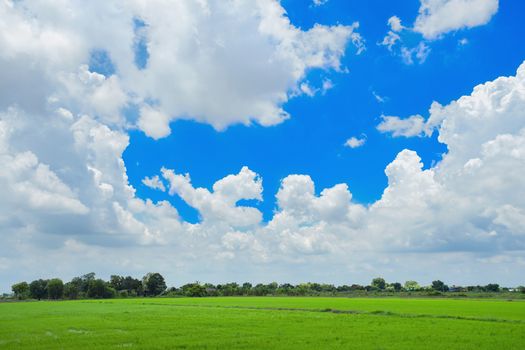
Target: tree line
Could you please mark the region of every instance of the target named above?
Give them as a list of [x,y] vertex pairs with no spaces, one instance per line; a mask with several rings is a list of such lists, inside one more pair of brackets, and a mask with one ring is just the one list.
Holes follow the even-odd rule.
[[356,284],[336,286],[332,284],[304,283],[294,285],[289,283],[279,284],[275,282],[267,284],[236,283],[216,284],[195,282],[186,284],[178,288],[174,287],[168,288],[164,278],[160,273],[148,273],[141,279],[137,279],[130,276],[111,275],[109,282],[96,277],[95,273],[89,273],[84,275],[77,277],[66,283],[57,278],[47,280],[41,279],[35,280],[29,283],[22,282],[12,285],[13,296],[19,300],[28,299],[49,299],[53,300],[64,299],[102,299],[120,297],[181,296],[194,297],[217,296],[269,296],[273,295],[294,296],[339,295],[358,293],[376,292],[381,293],[386,292],[397,293],[404,292],[427,293],[427,295],[437,295],[449,292],[474,292],[481,293],[518,292],[525,293],[525,287],[521,286],[516,288],[503,288],[494,283],[482,286],[449,286],[439,280],[434,280],[430,286],[421,286],[415,281],[407,281],[403,284],[398,282],[388,283],[381,277],[374,278],[368,286]]
[[22,282],[12,285],[12,290],[16,299],[49,299],[53,300],[64,299],[84,299],[89,298],[96,299],[135,296],[157,296],[166,291],[167,287],[163,276],[158,273],[147,273],[141,280],[128,276],[111,275],[109,282],[96,277],[95,273],[89,273],[75,278],[65,284],[60,278],[55,278],[47,280],[41,279],[35,280],[30,283]]

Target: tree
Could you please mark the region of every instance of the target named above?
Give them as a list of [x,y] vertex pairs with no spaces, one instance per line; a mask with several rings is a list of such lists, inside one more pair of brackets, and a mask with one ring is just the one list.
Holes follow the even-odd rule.
[[142,285],[143,283],[144,293],[147,296],[155,296],[159,295],[167,289],[165,281],[163,277],[160,273],[147,273],[143,278]]
[[29,288],[30,296],[34,299],[36,299],[41,300],[41,299],[46,297],[48,293],[47,292],[47,285],[48,281],[41,279],[37,279],[39,280],[35,280],[30,283]]
[[361,291],[367,289],[363,286],[358,284],[352,284],[350,287],[350,291]]
[[252,288],[252,284],[248,282],[246,282],[242,284],[241,290],[243,295],[249,295]]
[[391,284],[390,285],[393,289],[396,293],[397,292],[401,291],[402,287],[401,283],[397,282]]
[[110,278],[110,282],[109,282],[111,286],[112,287],[117,291],[121,291],[125,289],[124,286],[124,279],[126,279],[122,276],[115,275],[111,275]]
[[288,295],[293,294],[294,290],[295,287],[292,285],[288,283],[284,283],[279,286],[277,291],[279,295],[280,294]]
[[417,282],[412,280],[408,280],[410,281],[406,281],[404,285],[404,289],[407,291],[416,291],[420,289],[421,288]]
[[443,282],[439,280],[436,280],[432,282],[431,288],[436,291],[445,292],[449,290],[449,287]]
[[88,297],[97,299],[106,298],[110,298],[114,297],[116,293],[114,288],[110,287],[104,280],[100,279],[95,279],[90,281],[87,293]]
[[197,282],[193,283],[190,283],[185,285],[181,287],[183,294],[189,297],[202,297],[206,296],[207,292],[206,291],[206,287]]
[[133,295],[135,296],[139,295],[143,295],[143,289],[142,282],[138,279],[136,279],[130,276],[126,276],[122,281],[122,289],[127,290],[129,295]]
[[72,285],[68,287],[68,291],[70,295],[75,297],[73,299],[78,297],[82,298],[86,296],[89,286],[90,281],[95,280],[95,274],[96,273],[92,272],[81,276],[73,278],[70,283]]
[[485,290],[488,292],[499,292],[500,290],[499,284],[489,284],[485,286]]
[[380,277],[377,277],[372,280],[371,286],[375,288],[380,290],[384,290],[386,286],[386,283],[384,279]]
[[49,280],[47,284],[48,297],[51,299],[60,299],[63,297],[64,289],[64,285],[61,279],[55,278],[50,280]]
[[72,282],[68,282],[64,284],[64,296],[69,299],[77,299],[79,296],[80,291],[78,285]]
[[27,282],[22,282],[14,284],[13,284],[11,288],[16,297],[21,300],[27,298],[27,297],[29,293],[29,286]]
[[252,288],[251,293],[254,295],[258,296],[262,296],[267,295],[267,290],[265,285],[260,283],[258,284]]
[[239,285],[236,283],[228,283],[221,286],[220,291],[223,296],[232,296],[241,294]]

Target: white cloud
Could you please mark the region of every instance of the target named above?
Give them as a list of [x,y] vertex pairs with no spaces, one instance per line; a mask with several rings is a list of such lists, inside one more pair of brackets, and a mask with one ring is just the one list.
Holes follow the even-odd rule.
[[436,39],[441,35],[451,31],[483,25],[489,22],[498,9],[499,4],[499,0],[421,0],[421,5],[419,9],[419,13],[414,25],[414,30],[420,33],[427,39]]
[[334,86],[333,82],[329,79],[324,79],[322,85],[321,90],[324,95],[327,91],[328,91],[334,88]]
[[22,214],[24,210],[33,211],[39,211],[50,214],[85,214],[90,211],[78,198],[77,194],[66,184],[60,178],[47,164],[41,162],[33,152],[29,151],[16,152],[10,146],[10,138],[17,132],[12,124],[25,117],[14,109],[9,109],[6,113],[0,114],[0,160],[3,165],[0,171],[0,183],[3,189],[3,198],[8,207],[13,206],[14,211],[6,211],[2,216]]
[[225,223],[235,228],[252,226],[258,224],[262,219],[262,213],[255,208],[235,205],[239,200],[246,199],[262,200],[262,181],[259,176],[246,167],[243,167],[238,175],[229,175],[213,184],[213,193],[204,188],[193,188],[188,174],[184,175],[175,174],[173,170],[162,168],[162,176],[169,182],[169,195],[177,194],[186,202],[191,206],[198,210],[201,215],[203,223],[213,225],[216,223]]
[[419,115],[414,115],[404,119],[402,119],[396,116],[382,116],[382,121],[377,127],[378,130],[385,133],[391,133],[393,137],[403,136],[407,137],[418,136],[422,135],[424,133],[425,125],[425,121],[423,117]]
[[373,95],[377,102],[382,103],[386,102],[388,99],[388,97],[383,96],[379,95],[376,91],[372,91],[372,95]]
[[410,65],[414,64],[414,57],[420,65],[425,62],[431,50],[430,47],[423,42],[420,42],[418,45],[412,48],[405,47],[405,46],[401,47],[401,56],[405,64]]
[[329,1],[327,0],[312,0],[314,6],[316,7],[321,6],[327,3]]
[[359,138],[353,137],[351,137],[346,141],[344,145],[351,148],[358,148],[364,145],[366,141],[366,137]]
[[388,19],[387,23],[390,29],[385,37],[384,37],[382,42],[378,43],[380,45],[386,46],[390,52],[397,43],[402,41],[400,33],[407,28],[401,24],[400,18],[396,16],[393,16]]
[[[399,17],[395,16],[390,17],[387,22],[390,29],[382,40],[378,45],[386,46],[388,50],[401,57],[405,64],[410,65],[414,63],[414,57],[420,64],[425,62],[431,50],[430,46],[430,42],[434,40],[439,39],[445,34],[449,32],[465,28],[470,28],[482,25],[487,24],[498,9],[499,4],[499,0],[420,0],[419,14],[412,28],[403,26]],[[420,41],[418,45],[411,47],[403,43],[405,39],[414,33],[418,33],[422,35],[424,40]],[[458,41],[458,44],[462,46],[468,44],[468,39],[464,38]]]
[[[1,24],[0,46],[2,50],[0,58],[3,80],[0,84],[0,108],[22,101],[21,108],[32,112],[45,107],[51,101],[56,101],[76,114],[89,114],[105,123],[123,126],[136,121],[126,121],[121,110],[128,105],[139,106],[138,127],[155,139],[170,135],[169,122],[178,119],[193,119],[210,124],[219,130],[240,122],[247,125],[254,122],[266,126],[277,124],[288,118],[289,114],[282,107],[303,83],[308,71],[315,69],[342,71],[341,59],[351,41],[361,53],[365,43],[357,32],[358,24],[328,26],[316,24],[308,30],[301,30],[290,22],[283,7],[275,0],[225,2],[216,0],[205,2],[181,1],[174,3],[157,2],[153,7],[150,2],[135,0],[124,3],[92,1],[89,5],[73,0],[64,2],[59,6],[43,2],[3,1],[0,6]],[[104,52],[115,68],[115,74],[108,76],[90,71],[86,65],[93,50]],[[148,56],[145,67],[136,67],[134,47],[141,40]],[[145,24],[138,30],[133,25],[137,18]],[[13,90],[20,91],[15,97]]]
[[401,20],[400,18],[396,16],[391,16],[387,22],[393,32],[399,32],[406,28],[401,24]]
[[[422,117],[414,116],[405,120],[393,119],[398,125],[389,130],[406,136],[427,135],[437,128],[439,141],[447,145],[448,151],[437,165],[430,169],[423,171],[419,158],[412,152],[403,151],[387,169],[389,185],[380,201],[373,204],[372,212],[376,212],[375,223],[391,221],[391,239],[400,244],[426,246],[430,249],[473,249],[489,250],[496,245],[503,250],[524,249],[525,242],[516,237],[522,234],[520,226],[522,219],[525,188],[520,181],[525,153],[525,125],[523,121],[523,107],[525,103],[525,64],[521,65],[515,77],[502,77],[475,87],[472,93],[444,106],[434,102],[430,109],[430,116],[425,123]],[[404,224],[400,222],[392,225],[395,220],[403,220]],[[419,235],[408,234],[418,231]]]
[[156,176],[150,177],[145,177],[142,181],[143,184],[152,189],[161,190],[159,191],[165,192],[166,190],[164,184],[157,174]]
[[[181,2],[152,6],[138,1],[119,6],[67,1],[56,7],[43,2],[0,2],[0,72],[3,78],[0,82],[0,184],[3,190],[0,199],[0,278],[4,290],[15,280],[57,276],[67,278],[92,270],[103,273],[130,273],[138,276],[152,269],[165,273],[172,283],[200,279],[215,282],[231,279],[300,281],[304,279],[345,282],[348,276],[366,282],[372,273],[394,278],[429,279],[428,270],[446,273],[452,281],[482,283],[482,279],[517,282],[516,267],[525,265],[523,165],[525,161],[525,63],[514,76],[500,78],[474,88],[473,92],[445,105],[433,102],[427,119],[417,115],[408,118],[384,117],[381,128],[395,136],[424,136],[435,132],[448,151],[437,165],[426,168],[415,151],[404,150],[385,168],[389,183],[380,199],[366,206],[355,202],[347,184],[334,184],[317,190],[311,176],[295,174],[284,177],[276,195],[277,207],[267,223],[255,203],[263,199],[262,178],[246,167],[215,182],[211,189],[192,185],[190,177],[165,169],[144,181],[162,191],[161,182],[170,195],[177,195],[199,212],[201,220],[195,224],[184,221],[170,202],[137,198],[127,178],[123,154],[130,141],[125,128],[135,121],[123,119],[119,110],[130,103],[141,107],[140,126],[156,139],[168,135],[170,119],[194,116],[219,128],[233,123],[254,121],[267,125],[283,120],[281,105],[304,81],[307,70],[317,68],[343,71],[340,60],[349,39],[360,42],[355,33],[356,26],[316,26],[305,32],[291,25],[280,5],[275,1],[235,2],[226,7],[222,2]],[[135,67],[132,49],[135,40],[130,18],[139,13],[147,26],[144,32],[150,56],[145,69]],[[107,49],[117,73],[106,77],[85,68],[93,47]],[[232,19],[225,31],[212,30],[217,21]],[[221,73],[233,78],[225,81]]]
[[389,51],[392,51],[393,47],[397,44],[396,43],[400,41],[401,39],[400,35],[392,31],[389,31],[385,37],[384,36],[383,41],[379,43],[379,44],[387,47]]
[[169,126],[170,118],[166,114],[150,106],[146,105],[140,108],[140,117],[138,121],[138,126],[149,136],[156,140],[167,136],[172,132]]
[[458,45],[463,46],[467,45],[469,42],[469,40],[465,38],[460,39],[458,41]]
[[310,97],[312,97],[318,92],[307,83],[305,82],[300,85],[300,88],[301,92]]
[[[387,23],[389,25],[390,29],[387,34],[378,45],[386,46],[388,50],[400,56],[405,64],[410,65],[414,63],[414,57],[420,65],[425,62],[431,50],[429,46],[423,41],[419,42],[419,44],[413,47],[409,47],[403,44],[402,36],[403,36],[412,29],[406,27],[401,24],[401,20],[396,16],[392,16]],[[399,48],[395,50],[394,49],[399,43]]]

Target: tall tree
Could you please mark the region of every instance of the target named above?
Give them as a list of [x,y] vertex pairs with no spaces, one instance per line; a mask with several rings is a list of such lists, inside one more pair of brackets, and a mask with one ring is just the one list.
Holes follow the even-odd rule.
[[386,282],[385,282],[384,278],[378,277],[372,280],[371,286],[380,290],[384,290],[386,286]]
[[401,291],[402,287],[401,283],[397,282],[393,282],[395,283],[391,283],[390,286],[395,290],[393,291],[397,292]]
[[47,295],[47,286],[48,280],[39,279],[31,282],[29,286],[30,296],[35,299],[41,300],[41,299],[46,297]]
[[163,277],[160,273],[147,273],[143,278],[142,285],[143,283],[144,293],[147,296],[155,296],[159,295],[167,289],[165,281]]
[[498,292],[500,291],[500,287],[499,284],[492,283],[485,286],[485,290],[488,292]]
[[122,282],[122,286],[123,290],[127,290],[130,295],[133,295],[138,296],[143,295],[143,289],[142,282],[138,279],[134,278],[130,276],[126,276],[123,280]]
[[29,293],[29,287],[28,283],[24,281],[24,282],[17,283],[12,285],[12,290],[17,298],[21,300],[27,298],[27,297]]
[[125,278],[123,276],[115,275],[111,275],[110,278],[110,285],[117,291],[121,291],[125,289],[124,286],[124,282]]
[[440,280],[436,280],[432,282],[431,288],[437,291],[443,292],[448,291],[449,287],[443,282]]
[[54,279],[50,279],[47,284],[48,297],[51,299],[60,299],[63,297],[64,289],[64,285],[61,279],[55,278]]
[[64,297],[65,297],[69,299],[76,299],[78,298],[80,293],[80,290],[79,285],[72,281],[64,284]]
[[107,284],[104,280],[100,279],[94,279],[89,282],[88,292],[87,293],[88,297],[97,299],[106,298],[111,298],[115,296],[115,289],[114,289]]
[[411,280],[407,281],[406,281],[404,285],[404,289],[407,291],[416,291],[420,289],[418,282]]

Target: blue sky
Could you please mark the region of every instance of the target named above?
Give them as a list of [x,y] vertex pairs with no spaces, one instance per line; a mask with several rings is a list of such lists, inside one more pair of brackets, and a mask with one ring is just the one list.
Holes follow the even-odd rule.
[[66,280],[92,270],[105,279],[114,273],[140,276],[152,271],[161,272],[172,286],[194,281],[365,283],[380,275],[391,281],[415,280],[425,285],[438,278],[450,284],[482,284],[492,282],[510,286],[525,284],[521,271],[525,268],[525,187],[522,177],[525,167],[525,54],[523,16],[525,3],[505,0],[307,1],[269,0],[228,2],[221,0],[163,2],[149,1],[64,1],[60,7],[50,3],[7,0],[0,4],[0,31],[0,184],[4,191],[0,201],[0,290],[8,291],[11,284],[24,279],[60,277]]
[[[354,48],[349,47],[341,64],[350,71],[344,74],[316,70],[309,72],[305,80],[319,85],[323,79],[330,79],[334,85],[333,89],[314,97],[303,95],[289,101],[284,107],[291,115],[291,119],[272,127],[233,125],[226,130],[217,132],[211,126],[192,121],[176,121],[171,123],[172,135],[155,141],[140,131],[130,131],[131,141],[124,155],[128,175],[139,197],[171,201],[185,219],[194,222],[198,221],[198,213],[182,201],[149,188],[141,183],[143,178],[157,173],[162,166],[173,168],[179,173],[190,173],[195,186],[210,188],[216,180],[238,171],[246,164],[264,178],[264,201],[254,204],[263,211],[266,220],[271,219],[275,206],[275,197],[282,179],[290,174],[309,174],[316,183],[317,191],[341,183],[348,183],[356,201],[367,205],[379,199],[387,184],[384,169],[402,149],[408,148],[417,151],[427,168],[439,160],[446,147],[438,142],[435,134],[432,138],[393,138],[376,130],[381,115],[409,116],[416,113],[427,117],[430,104],[435,101],[445,104],[458,97],[470,93],[474,86],[502,75],[512,75],[525,56],[525,47],[512,40],[504,40],[525,31],[518,15],[525,10],[525,5],[518,2],[502,2],[496,15],[484,26],[454,31],[431,43],[431,52],[425,63],[408,65],[399,57],[376,43],[381,42],[387,30],[387,19],[395,15],[410,24],[416,19],[420,1],[387,2],[383,1],[344,1],[332,0],[321,6],[316,6],[304,1],[283,1],[282,4],[293,24],[306,30],[316,23],[330,25],[360,23],[359,31],[366,40],[366,51],[356,56]],[[345,141],[352,136],[359,137],[367,138],[365,146],[354,150],[344,146]],[[373,93],[385,98],[384,102],[377,101]],[[469,44],[461,45],[457,42],[466,38]],[[415,34],[413,40],[421,40],[421,34]]]

